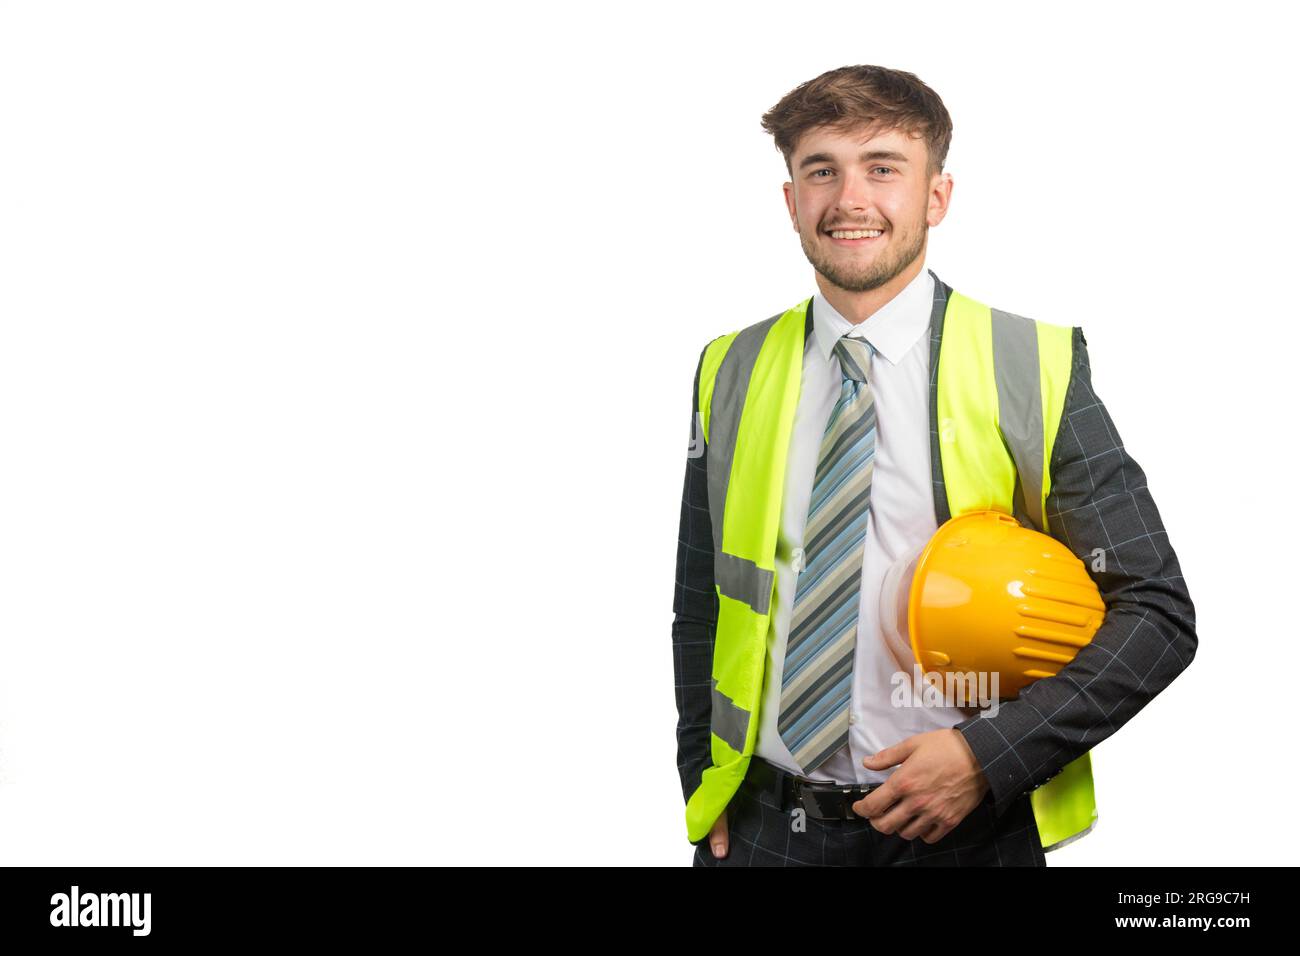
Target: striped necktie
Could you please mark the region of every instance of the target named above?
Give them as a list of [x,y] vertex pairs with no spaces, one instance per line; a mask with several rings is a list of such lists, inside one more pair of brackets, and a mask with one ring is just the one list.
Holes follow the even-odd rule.
[[782,677],[778,733],[805,774],[810,773],[847,743],[865,537],[874,464],[876,417],[868,375],[873,348],[863,339],[845,335],[833,347],[842,371],[841,391],[823,436],[804,536],[803,555],[794,554],[798,577]]

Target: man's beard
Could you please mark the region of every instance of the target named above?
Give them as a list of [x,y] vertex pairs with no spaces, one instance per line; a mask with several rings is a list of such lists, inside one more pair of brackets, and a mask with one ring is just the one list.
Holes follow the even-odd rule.
[[817,272],[833,285],[847,292],[866,292],[883,286],[900,274],[919,256],[925,244],[926,229],[923,225],[903,235],[891,233],[895,241],[890,242],[884,255],[876,257],[866,264],[851,263],[845,260],[835,260],[823,255],[823,248],[818,245],[816,239],[809,241],[801,230],[800,241],[806,256]]

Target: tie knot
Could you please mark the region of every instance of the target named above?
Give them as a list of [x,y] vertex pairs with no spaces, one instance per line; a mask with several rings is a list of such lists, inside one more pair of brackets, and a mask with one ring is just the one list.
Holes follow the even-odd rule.
[[866,340],[856,337],[846,335],[839,338],[834,347],[834,352],[839,359],[844,378],[867,384],[871,356],[874,350]]

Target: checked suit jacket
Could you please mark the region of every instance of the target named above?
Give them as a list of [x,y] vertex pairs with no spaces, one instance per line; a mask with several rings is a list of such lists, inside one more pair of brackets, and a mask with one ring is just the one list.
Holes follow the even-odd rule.
[[[1061,423],[1051,457],[1052,486],[1045,507],[1051,534],[1081,559],[1100,589],[1108,612],[1094,637],[1059,674],[1033,682],[1014,700],[1001,702],[995,716],[975,716],[957,724],[988,779],[996,816],[1125,724],[1191,663],[1197,646],[1193,606],[1181,570],[1140,465],[1127,453],[1113,421],[1092,387],[1086,341],[1080,328],[1073,328],[1073,364]],[[710,682],[717,611],[712,533],[707,488],[707,455],[688,456],[681,509],[672,631],[677,709],[677,759],[684,799],[690,799],[710,761]],[[938,525],[949,519],[936,424],[938,358],[947,301],[952,290],[931,271],[936,287],[930,327],[929,420],[933,494]],[[692,423],[698,407],[699,363],[692,392]],[[1104,571],[1093,570],[1095,548],[1104,552]],[[813,328],[809,309],[804,342]]]

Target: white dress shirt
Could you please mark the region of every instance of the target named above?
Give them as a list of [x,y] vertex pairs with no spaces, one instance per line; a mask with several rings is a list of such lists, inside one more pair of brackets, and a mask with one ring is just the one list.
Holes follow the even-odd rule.
[[929,328],[935,282],[923,263],[921,272],[897,295],[858,326],[841,316],[820,293],[812,297],[814,327],[804,351],[802,381],[789,449],[775,562],[777,590],[767,641],[767,660],[756,754],[789,772],[802,773],[777,731],[785,651],[797,575],[792,563],[802,560],[803,534],[824,430],[841,390],[842,372],[832,347],[844,333],[864,338],[874,347],[869,373],[877,420],[874,469],[865,544],[852,689],[848,743],[807,777],[842,783],[877,783],[893,772],[864,769],[861,759],[917,733],[953,726],[970,715],[957,707],[894,706],[897,699],[913,704],[911,673],[901,689],[894,675],[900,670],[882,637],[879,606],[882,578],[894,561],[922,547],[937,529],[932,493],[929,412]]

